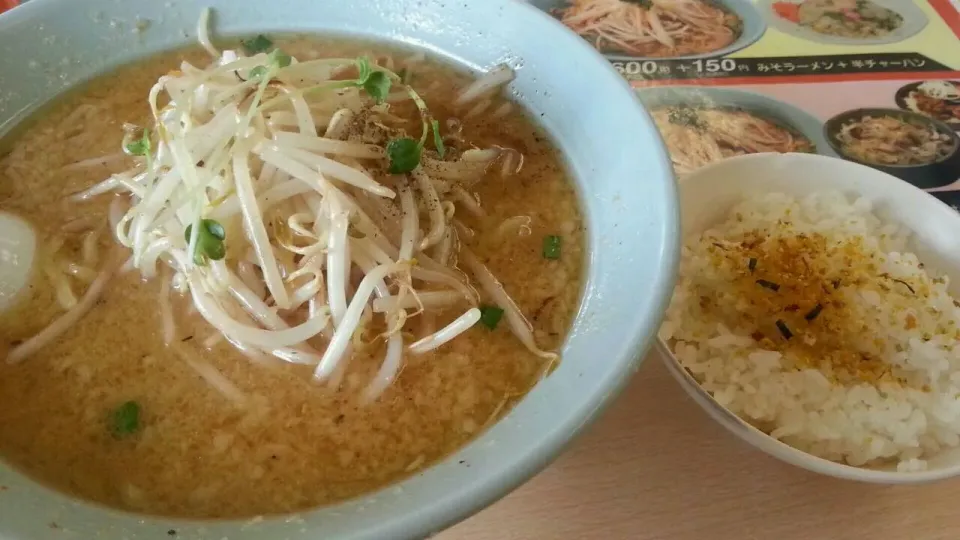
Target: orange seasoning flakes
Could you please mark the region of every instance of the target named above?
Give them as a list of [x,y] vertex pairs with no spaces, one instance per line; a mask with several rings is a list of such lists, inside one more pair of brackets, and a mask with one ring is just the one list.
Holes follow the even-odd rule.
[[[737,302],[736,309],[724,312],[737,320],[727,321],[731,327],[752,326],[751,336],[763,348],[781,352],[798,362],[797,368],[818,368],[837,383],[871,382],[893,379],[889,365],[878,357],[875,351],[883,350],[885,342],[873,335],[846,299],[862,288],[886,292],[902,286],[901,294],[918,294],[917,286],[878,273],[880,262],[875,251],[863,245],[863,238],[858,236],[830,239],[818,233],[797,232],[789,222],[781,221],[769,231],[752,230],[735,239],[715,240],[708,249],[711,264],[729,277]],[[917,324],[912,315],[907,317],[907,324]],[[710,302],[701,299],[701,307]]]

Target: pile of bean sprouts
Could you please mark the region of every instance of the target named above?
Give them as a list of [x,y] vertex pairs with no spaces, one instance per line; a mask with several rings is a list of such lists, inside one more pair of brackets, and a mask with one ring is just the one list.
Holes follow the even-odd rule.
[[[533,353],[548,360],[557,356],[538,348],[530,324],[493,274],[460,240],[469,230],[456,219],[457,211],[479,212],[478,203],[466,189],[489,173],[512,174],[522,167],[522,156],[515,150],[452,145],[444,150],[426,144],[417,167],[405,174],[390,174],[389,143],[407,135],[408,120],[393,114],[402,106],[421,112],[425,131],[431,118],[421,97],[392,69],[392,61],[371,65],[390,79],[390,92],[380,101],[355,85],[345,84],[360,65],[357,58],[279,59],[276,52],[244,53],[241,49],[218,51],[207,36],[206,12],[199,25],[200,42],[213,58],[207,68],[186,63],[160,78],[148,94],[153,126],[125,126],[124,148],[137,164],[74,196],[78,202],[113,192],[109,223],[118,243],[129,249],[125,270],[137,269],[145,279],[162,279],[159,305],[165,342],[174,348],[175,322],[170,297],[175,291],[188,295],[199,314],[236,348],[254,360],[271,356],[289,363],[311,365],[316,380],[337,386],[341,382],[353,350],[383,339],[385,351],[378,371],[362,393],[366,400],[375,399],[395,380],[405,356],[430,352],[464,333],[481,319],[480,299],[500,308],[511,332]],[[461,90],[454,104],[467,115],[481,113],[514,75],[507,66],[499,66]],[[54,325],[63,331],[94,303],[117,264],[92,277],[94,285]],[[463,312],[441,329],[408,324],[413,318],[453,309]],[[223,253],[204,253],[203,248],[210,234],[222,242]],[[50,340],[50,333],[27,351],[14,351],[9,360],[18,361]],[[492,113],[507,114],[510,105],[506,102]]]

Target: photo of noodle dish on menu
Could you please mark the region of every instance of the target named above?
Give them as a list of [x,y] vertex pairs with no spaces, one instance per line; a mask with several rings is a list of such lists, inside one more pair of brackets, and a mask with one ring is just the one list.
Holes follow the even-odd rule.
[[633,60],[645,58],[698,58],[722,56],[741,49],[757,41],[767,29],[763,19],[750,0],[534,0],[530,3],[550,14],[593,45],[597,50],[613,60]]
[[919,33],[928,23],[926,16],[912,1],[896,0],[765,0],[768,4],[764,10],[771,26],[793,36],[820,43],[838,45],[872,45],[896,43]]
[[875,108],[862,108],[843,112],[828,120],[824,129],[829,144],[842,158],[878,169],[910,183],[922,189],[939,188],[953,183],[960,175],[960,137],[945,123],[921,113],[906,110]]
[[818,153],[835,156],[822,136],[822,124],[817,118],[799,108],[763,95],[736,89],[697,87],[658,87],[638,90],[638,95],[652,115],[667,148],[676,174],[682,177],[708,164],[738,155],[773,152],[782,153]]
[[942,80],[912,82],[900,88],[895,95],[896,104],[902,109],[920,113],[943,122],[955,130],[960,130],[960,81]]

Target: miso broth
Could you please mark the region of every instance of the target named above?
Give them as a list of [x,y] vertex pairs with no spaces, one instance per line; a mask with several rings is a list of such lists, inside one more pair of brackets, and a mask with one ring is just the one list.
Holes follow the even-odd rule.
[[[380,368],[386,345],[375,320],[352,342],[348,362],[338,385],[315,380],[315,367],[242,354],[196,311],[190,294],[161,261],[154,279],[146,279],[135,269],[119,269],[89,312],[61,336],[17,364],[0,363],[0,457],[28,475],[72,495],[128,511],[195,518],[233,518],[300,511],[363,494],[405,478],[457,450],[497,420],[553,367],[555,360],[534,354],[510,332],[510,324],[473,277],[484,318],[450,342],[423,354],[404,353],[399,373],[377,398],[367,403],[359,397]],[[308,37],[287,39],[275,45],[298,60],[369,56],[373,65],[392,66],[422,98],[441,130],[448,161],[472,149],[502,149],[474,183],[457,184],[449,229],[456,227],[450,266],[457,267],[458,246],[468,246],[500,282],[530,323],[538,347],[557,352],[578,308],[585,264],[583,225],[576,194],[556,149],[519,106],[498,95],[487,96],[488,104],[457,105],[454,99],[473,79],[455,68],[407,50],[386,49],[378,44]],[[123,125],[149,126],[153,120],[146,96],[159,77],[181,68],[181,61],[204,67],[211,57],[199,47],[158,56],[101,77],[64,96],[4,140],[0,152],[0,208],[26,218],[38,231],[40,255],[31,289],[13,309],[0,315],[0,354],[5,355],[68,310],[106,264],[127,259],[131,251],[118,245],[109,224],[111,203],[130,194],[106,193],[81,200],[72,197],[111,176],[144,164],[141,156],[123,154],[121,147],[137,140]],[[407,314],[404,347],[457,318],[469,305]],[[412,102],[397,102],[389,111],[414,140],[420,138],[420,119]],[[254,255],[231,253],[233,241],[248,236],[241,225],[226,225],[226,262]],[[372,160],[356,166],[381,182],[403,182]],[[429,234],[432,207],[419,206],[420,237]],[[117,416],[127,402],[138,408],[126,427],[117,427]],[[172,344],[165,344],[164,311],[169,309],[175,321]],[[348,273],[348,295],[357,289],[360,276],[355,265]],[[321,355],[328,341],[318,336],[311,346]],[[423,151],[437,161],[430,134]],[[218,389],[216,376],[226,378],[231,387]],[[273,128],[284,130],[282,114]],[[275,223],[268,234],[281,235]]]

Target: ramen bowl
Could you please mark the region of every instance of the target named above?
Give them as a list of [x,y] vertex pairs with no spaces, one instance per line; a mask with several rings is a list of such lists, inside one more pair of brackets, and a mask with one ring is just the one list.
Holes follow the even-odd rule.
[[815,152],[823,155],[834,156],[833,150],[824,137],[821,123],[816,117],[797,107],[761,94],[735,89],[703,87],[659,87],[638,89],[637,92],[645,106],[652,110],[661,107],[683,107],[743,111],[803,137],[813,145]]
[[[737,39],[728,45],[712,51],[706,51],[701,53],[659,57],[650,57],[639,54],[635,55],[612,51],[608,52],[602,51],[607,58],[617,61],[651,60],[664,59],[690,59],[722,57],[750,46],[761,38],[767,29],[765,20],[749,0],[709,0],[710,3],[717,5],[729,13],[736,15],[741,23],[741,31]],[[530,0],[531,4],[549,13],[554,13],[558,10],[569,6],[571,0]]]
[[921,8],[913,2],[902,2],[898,0],[871,0],[875,5],[894,11],[902,17],[902,23],[896,29],[885,35],[877,36],[851,37],[826,34],[796,23],[781,16],[775,9],[776,5],[789,3],[799,5],[810,0],[762,0],[759,9],[763,11],[763,16],[774,29],[794,37],[825,45],[846,46],[880,45],[897,43],[916,35],[924,29],[928,23],[927,17]]
[[[728,159],[702,168],[679,181],[682,210],[682,229],[684,236],[696,234],[718,224],[736,203],[743,200],[746,194],[783,193],[801,198],[812,193],[837,190],[851,198],[863,197],[873,204],[873,212],[883,220],[901,223],[914,233],[910,248],[928,266],[948,275],[951,280],[951,294],[958,294],[957,281],[960,277],[960,236],[949,231],[960,230],[960,214],[923,191],[875,169],[838,159],[808,154],[756,154]],[[895,484],[920,483],[960,475],[960,449],[954,448],[929,458],[927,470],[912,472],[898,472],[895,465],[875,467],[857,467],[823,459],[781,442],[741,418],[720,404],[679,361],[667,344],[660,340],[656,348],[667,368],[680,385],[708,415],[732,433],[755,448],[792,465],[833,477],[874,483]]]
[[[955,131],[944,123],[920,113],[895,109],[873,108],[862,108],[843,112],[829,119],[824,125],[824,136],[834,151],[844,159],[869,166],[894,176],[922,189],[934,188],[948,185],[960,178],[960,138]],[[865,161],[846,152],[837,137],[844,125],[867,116],[876,117],[890,117],[919,126],[930,128],[948,139],[949,149],[944,155],[929,163],[919,164],[892,165]]]
[[[309,32],[373,39],[418,47],[478,73],[505,62],[517,69],[508,90],[553,139],[578,190],[587,230],[586,282],[576,319],[561,352],[563,359],[555,371],[535,387],[508,415],[461,450],[404,481],[364,497],[297,515],[237,521],[189,521],[123,513],[83,502],[42,487],[9,466],[0,464],[0,540],[46,538],[66,533],[77,538],[274,540],[328,538],[363,540],[425,538],[498,499],[548,464],[613,398],[633,374],[655,336],[673,282],[678,250],[678,208],[670,165],[653,124],[630,88],[600,55],[545,14],[518,1],[496,0],[458,4],[454,9],[442,0],[358,0],[351,2],[299,0],[278,3],[226,0],[161,2],[97,0],[33,0],[0,16],[0,65],[6,75],[0,91],[0,133],[6,134],[39,107],[92,76],[153,54],[196,42],[198,18],[205,8],[212,8],[213,33],[222,37]],[[579,66],[575,75],[567,69],[571,63]]]

